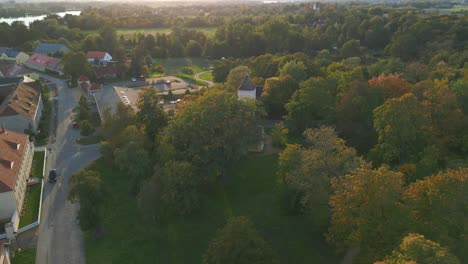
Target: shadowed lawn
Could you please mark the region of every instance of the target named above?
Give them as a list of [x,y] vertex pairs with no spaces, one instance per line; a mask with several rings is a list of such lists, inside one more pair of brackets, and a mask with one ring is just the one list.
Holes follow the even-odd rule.
[[45,154],[45,151],[35,151],[34,153],[31,171],[31,173],[33,177],[42,179],[44,175],[43,174],[43,170]]
[[20,218],[19,228],[20,226],[20,228],[33,223],[33,222],[37,221],[38,217],[39,209],[39,204],[41,189],[41,184],[35,184],[27,187],[27,192],[28,192],[27,196],[26,201],[25,200],[26,206],[24,210],[23,209],[23,214]]
[[90,234],[86,234],[86,251],[88,263],[202,263],[202,257],[216,230],[223,226],[229,216],[247,215],[252,219],[260,233],[279,256],[283,263],[338,263],[338,258],[325,243],[323,236],[324,231],[313,226],[307,217],[286,215],[282,209],[282,203],[275,173],[277,164],[277,155],[259,157],[251,157],[233,166],[227,180],[204,192],[202,207],[198,213],[189,217],[174,217],[165,224],[155,224],[143,225],[137,208],[136,199],[129,195],[129,186],[127,177],[122,177],[117,170],[110,168],[102,159],[91,165],[102,173],[107,190],[105,207],[102,212],[103,224],[103,238],[96,241]]
[[12,264],[34,264],[36,259],[36,248],[30,248],[26,249],[22,249],[21,251],[15,251],[15,256],[11,261]]

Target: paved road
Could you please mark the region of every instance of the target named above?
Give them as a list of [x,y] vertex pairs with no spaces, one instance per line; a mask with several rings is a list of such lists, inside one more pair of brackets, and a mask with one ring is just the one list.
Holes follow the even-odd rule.
[[84,167],[90,162],[100,157],[96,145],[82,146],[75,144],[76,140],[79,136],[79,132],[71,127],[71,116],[72,110],[77,104],[81,92],[77,89],[69,89],[62,80],[46,76],[40,76],[53,82],[57,85],[58,95],[58,104],[56,120],[57,120],[57,129],[55,135],[52,133],[50,145],[52,150],[49,154],[47,162],[47,171],[52,168],[56,168],[59,176],[57,182],[53,184],[47,183],[44,188],[42,209],[41,224],[38,230],[38,240],[36,260],[36,264],[60,264],[64,263],[71,264],[79,264],[86,263],[84,249],[83,235],[77,223],[76,218],[78,205],[72,204],[67,200],[68,190],[68,181],[72,174]]
[[202,81],[207,83],[208,85],[208,87],[210,87],[214,86],[214,83],[211,81],[205,80],[200,78],[200,75],[211,71],[210,69],[210,71],[206,71],[195,74],[194,77],[197,80]]

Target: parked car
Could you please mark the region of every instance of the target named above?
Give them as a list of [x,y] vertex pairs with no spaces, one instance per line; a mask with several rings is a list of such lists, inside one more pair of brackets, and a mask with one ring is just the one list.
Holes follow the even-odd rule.
[[132,83],[133,82],[136,82],[138,80],[135,78],[131,78]]
[[49,183],[55,183],[57,180],[57,173],[55,169],[52,169],[49,173]]
[[166,80],[166,85],[169,86],[171,85],[171,81],[169,79],[167,82]]
[[73,122],[72,125],[73,128],[79,128],[79,123],[77,122]]

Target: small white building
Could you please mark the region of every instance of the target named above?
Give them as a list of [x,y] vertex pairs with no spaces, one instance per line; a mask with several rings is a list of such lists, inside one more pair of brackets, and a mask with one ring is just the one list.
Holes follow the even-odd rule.
[[112,57],[109,53],[101,51],[88,51],[87,54],[87,59],[89,63],[96,64],[100,64],[105,65],[111,61],[112,61]]
[[238,97],[239,99],[244,98],[251,98],[256,99],[257,92],[257,88],[256,86],[251,80],[248,74],[246,74],[243,80],[239,86],[238,89]]

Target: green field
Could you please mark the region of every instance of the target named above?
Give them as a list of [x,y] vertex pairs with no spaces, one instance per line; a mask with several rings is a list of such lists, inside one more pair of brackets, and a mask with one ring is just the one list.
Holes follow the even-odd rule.
[[[122,35],[127,39],[131,38],[135,35],[139,33],[146,35],[152,34],[153,35],[159,34],[166,33],[166,34],[171,33],[172,29],[170,28],[143,28],[127,29],[121,28],[116,30],[118,35]],[[216,31],[216,27],[196,27],[192,28],[188,28],[186,29],[200,31],[208,35],[212,34]],[[83,30],[80,32],[88,33],[86,34],[92,33],[96,33],[99,31],[97,30]]]
[[204,80],[213,81],[213,76],[212,71],[208,71],[210,72],[206,72],[202,74],[201,73],[199,77]]
[[26,205],[25,209],[23,211],[23,215],[21,216],[19,226],[20,228],[33,223],[33,222],[37,221],[37,219],[39,211],[40,200],[41,188],[41,184],[35,184],[27,187],[27,192]]
[[85,238],[87,263],[130,263],[155,263],[201,263],[203,254],[217,229],[221,228],[230,216],[246,215],[252,219],[259,232],[280,256],[282,263],[338,263],[339,259],[327,245],[324,240],[323,234],[325,230],[313,226],[306,216],[287,215],[282,208],[282,201],[275,173],[277,164],[277,156],[266,156],[262,157],[251,157],[233,166],[226,181],[206,191],[206,195],[203,199],[203,206],[197,214],[187,217],[174,217],[165,223],[143,224],[137,208],[136,199],[131,196],[127,177],[121,175],[117,169],[112,168],[101,159],[90,166],[100,171],[103,177],[104,185],[107,186],[105,207],[101,213],[104,238],[94,240],[92,234],[86,234]]
[[36,248],[29,248],[27,249],[23,249],[20,251],[15,251],[15,256],[11,261],[12,264],[31,264],[35,263],[36,255]]
[[32,165],[31,173],[33,177],[42,179],[44,177],[43,172],[44,161],[45,155],[45,151],[35,151],[34,154],[33,158]]
[[191,68],[193,70],[193,74],[204,71],[209,68],[209,62],[207,59],[199,58],[192,58],[187,57],[183,58],[179,58],[159,59],[154,59],[153,62],[154,65],[162,65],[165,69],[165,75],[174,75],[181,74],[181,69],[185,67]]

